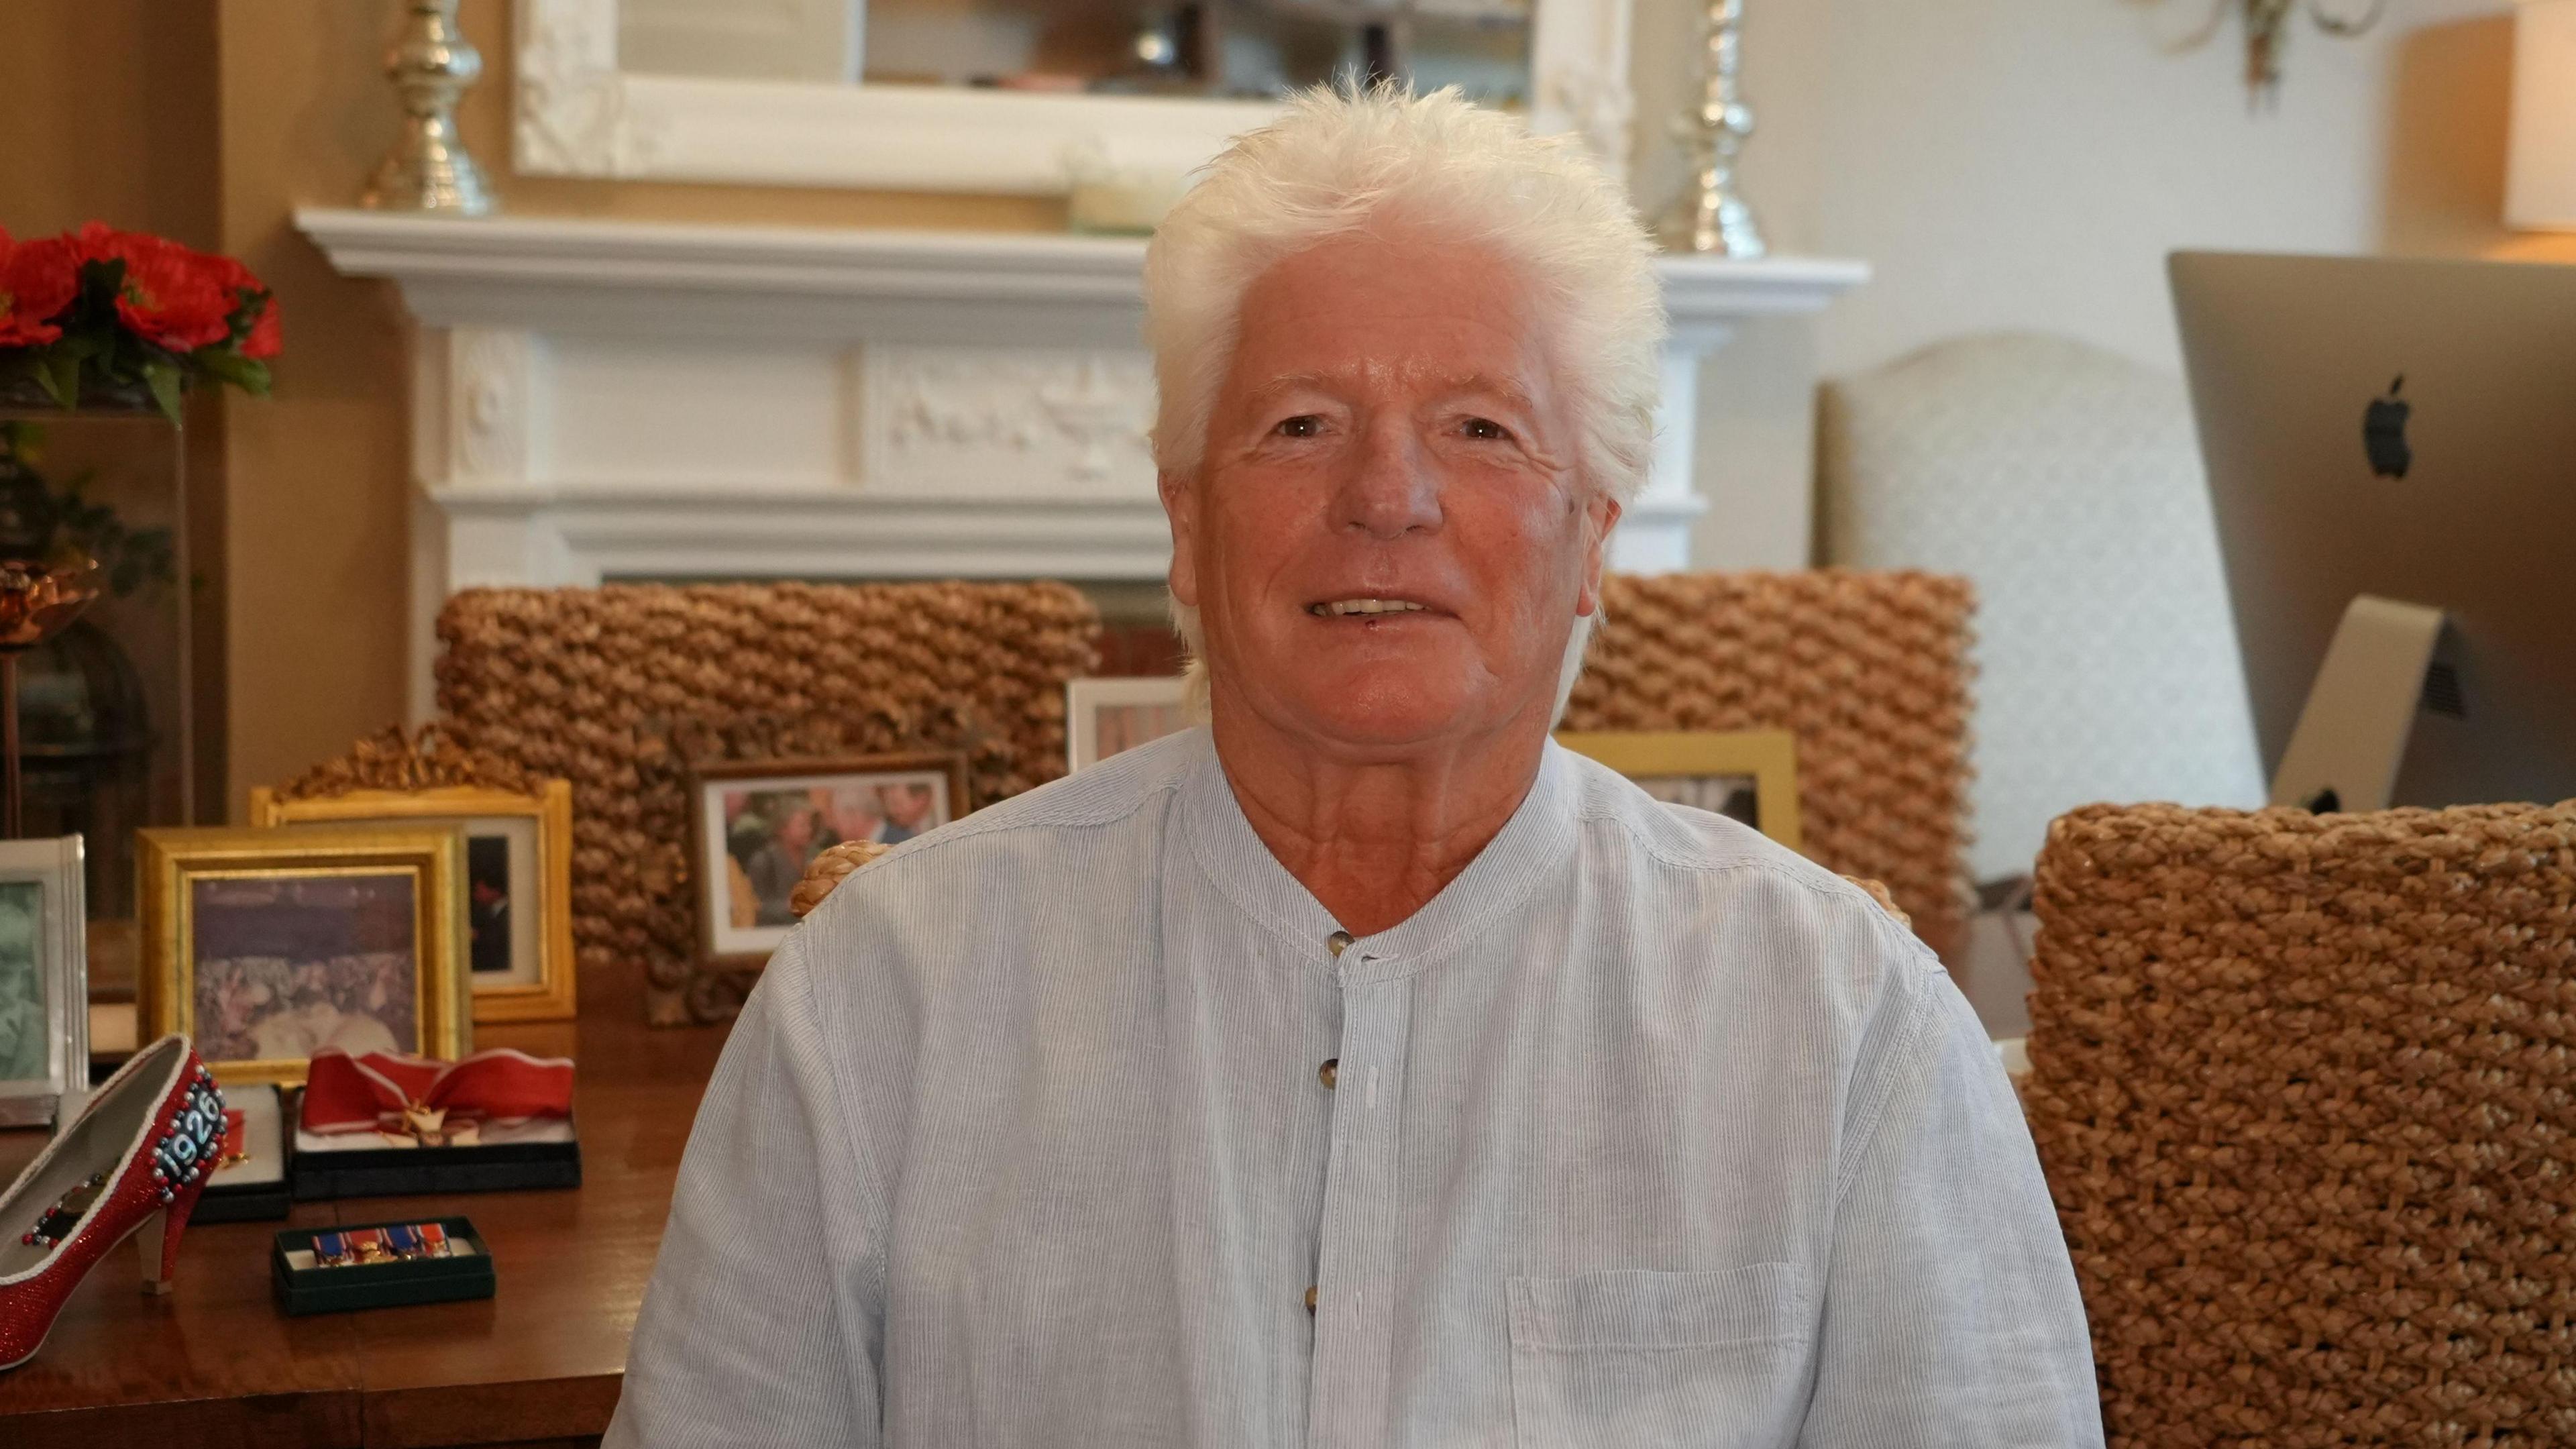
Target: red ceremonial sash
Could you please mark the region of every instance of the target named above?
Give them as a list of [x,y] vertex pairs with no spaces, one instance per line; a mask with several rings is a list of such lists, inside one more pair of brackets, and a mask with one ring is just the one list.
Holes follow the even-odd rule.
[[319,1134],[379,1130],[383,1119],[425,1108],[494,1123],[510,1123],[537,1117],[567,1117],[571,1114],[574,1064],[569,1058],[540,1059],[511,1049],[487,1050],[452,1063],[398,1053],[374,1052],[355,1057],[339,1047],[326,1047],[311,1057],[300,1113],[303,1129]]

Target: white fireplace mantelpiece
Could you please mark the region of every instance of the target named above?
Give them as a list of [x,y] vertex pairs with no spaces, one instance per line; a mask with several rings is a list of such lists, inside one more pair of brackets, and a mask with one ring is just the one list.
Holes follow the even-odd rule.
[[[434,613],[452,591],[478,585],[586,585],[619,578],[1056,577],[1078,580],[1159,580],[1169,549],[1146,443],[1154,392],[1141,338],[1141,240],[1069,236],[790,229],[522,218],[452,219],[306,207],[295,219],[343,274],[395,279],[416,322],[412,414],[415,481],[412,671],[415,713],[426,712]],[[1694,483],[1697,368],[1743,318],[1813,312],[1868,276],[1861,262],[1666,256],[1658,261],[1673,322],[1655,471],[1614,538],[1613,565],[1642,572],[1686,567],[1691,523],[1707,506]]]

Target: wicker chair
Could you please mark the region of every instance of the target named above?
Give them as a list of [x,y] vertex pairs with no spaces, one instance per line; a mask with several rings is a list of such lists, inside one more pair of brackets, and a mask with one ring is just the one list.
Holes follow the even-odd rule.
[[660,821],[677,807],[642,788],[672,775],[649,767],[661,727],[706,726],[714,737],[736,726],[777,721],[776,738],[797,738],[805,722],[829,722],[853,746],[954,748],[969,755],[971,792],[980,804],[1030,788],[1064,772],[1064,683],[1090,670],[1100,625],[1094,608],[1064,584],[618,585],[595,589],[463,591],[442,609],[437,677],[443,723],[475,748],[543,776],[570,778],[575,790],[574,920],[578,954],[586,972],[645,963],[652,1019],[666,1023],[725,1015],[740,993],[692,970],[683,841]]
[[2092,806],[2055,821],[2037,867],[2038,938],[2025,1104],[2086,1298],[2113,1445],[2576,1444],[2576,803],[2348,815]]
[[1614,576],[1605,582],[1605,621],[1563,723],[1571,730],[1789,729],[1797,738],[1800,807],[1807,854],[1836,872],[1883,881],[1922,939],[1956,965],[1967,920],[1968,650],[1974,596],[1966,581],[1935,574],[1824,571]]

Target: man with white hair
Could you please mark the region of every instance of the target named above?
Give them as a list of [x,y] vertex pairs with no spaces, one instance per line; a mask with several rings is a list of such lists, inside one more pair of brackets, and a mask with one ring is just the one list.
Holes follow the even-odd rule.
[[610,1445],[2067,1445],[2101,1441],[2085,1321],[2046,1188],[2002,1070],[1939,963],[1861,892],[1728,819],[1659,803],[1548,739],[1598,608],[1604,542],[1647,467],[1662,315],[1646,243],[1617,188],[1569,147],[1455,98],[1313,94],[1224,155],[1157,233],[1146,269],[1175,610],[1198,658],[1209,722],[922,836],[849,878],[772,959],[704,1097]]

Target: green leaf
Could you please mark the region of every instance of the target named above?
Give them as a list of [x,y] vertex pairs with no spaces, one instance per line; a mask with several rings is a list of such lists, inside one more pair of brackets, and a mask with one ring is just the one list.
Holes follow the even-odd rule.
[[57,347],[44,359],[39,377],[48,394],[61,406],[67,410],[76,406],[80,393],[81,352],[75,347]]
[[220,345],[213,345],[199,350],[191,356],[210,376],[221,382],[231,384],[254,396],[266,396],[271,384],[270,371],[264,362],[239,356]]
[[162,358],[156,358],[143,363],[142,376],[156,403],[167,419],[175,425],[182,424],[182,400],[184,375],[176,364]]

